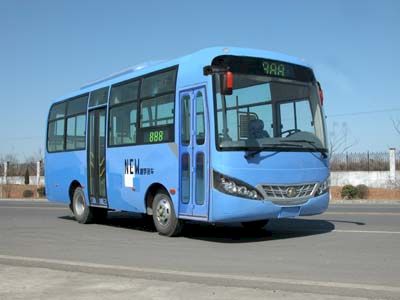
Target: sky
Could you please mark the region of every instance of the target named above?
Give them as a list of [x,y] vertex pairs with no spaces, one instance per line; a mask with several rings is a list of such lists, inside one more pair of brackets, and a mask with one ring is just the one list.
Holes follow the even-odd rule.
[[324,90],[328,131],[334,138],[347,127],[347,144],[352,146],[348,151],[385,151],[390,147],[400,148],[400,136],[394,129],[392,120],[400,119],[400,98],[399,94],[400,76],[400,1],[310,1],[252,1],[207,1],[149,1],[81,1],[75,0],[61,1],[42,1],[0,0],[0,143],[0,157],[12,153],[23,159],[44,150],[46,119],[52,100],[73,91],[89,82],[141,62],[175,58],[211,46],[234,46],[276,51],[302,58],[311,65]]

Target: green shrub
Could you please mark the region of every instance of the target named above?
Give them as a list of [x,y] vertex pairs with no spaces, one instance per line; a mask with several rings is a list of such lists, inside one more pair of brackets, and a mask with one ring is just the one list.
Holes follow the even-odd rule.
[[357,197],[360,199],[366,199],[368,198],[369,190],[367,186],[363,184],[359,185],[356,186],[356,187],[358,191]]
[[43,186],[41,186],[37,188],[37,192],[39,197],[44,197],[46,195],[45,191],[45,187]]
[[23,193],[23,197],[25,198],[29,198],[33,197],[33,192],[30,190],[24,190]]
[[344,185],[341,191],[341,197],[344,199],[353,199],[357,197],[358,195],[358,189],[352,185]]

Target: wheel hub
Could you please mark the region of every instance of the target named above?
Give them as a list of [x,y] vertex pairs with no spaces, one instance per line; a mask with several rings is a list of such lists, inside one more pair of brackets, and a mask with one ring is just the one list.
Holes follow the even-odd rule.
[[82,215],[84,211],[85,207],[84,198],[82,195],[79,195],[77,198],[76,202],[75,200],[75,210],[78,215]]
[[157,219],[160,224],[164,226],[167,224],[170,218],[171,214],[171,207],[169,201],[165,200],[167,199],[163,199],[158,203],[157,207],[156,212]]

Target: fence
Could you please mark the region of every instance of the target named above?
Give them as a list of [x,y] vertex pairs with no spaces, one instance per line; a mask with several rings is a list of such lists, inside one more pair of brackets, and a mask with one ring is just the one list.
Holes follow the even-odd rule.
[[[363,153],[347,153],[335,154],[331,156],[330,161],[330,165],[331,171],[389,171],[390,167],[390,161],[389,152],[365,152]],[[396,154],[396,159],[395,163],[396,167],[396,170],[400,170],[400,150]]]
[[38,162],[20,163],[14,163],[4,162],[0,164],[0,184],[22,184],[25,182],[24,178],[29,175],[29,183],[38,185],[43,183],[44,169],[43,162],[39,161]]

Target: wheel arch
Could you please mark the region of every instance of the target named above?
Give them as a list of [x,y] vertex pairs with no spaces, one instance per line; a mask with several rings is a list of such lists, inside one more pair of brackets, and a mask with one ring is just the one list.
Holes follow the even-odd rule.
[[[145,194],[145,207],[146,211],[145,211],[147,215],[152,215],[153,213],[152,207],[155,195],[156,195],[158,191],[163,191],[168,194],[171,199],[173,199],[172,198],[166,187],[162,184],[157,182],[152,184],[151,184],[148,188]],[[175,212],[176,210],[178,208],[175,208]]]

